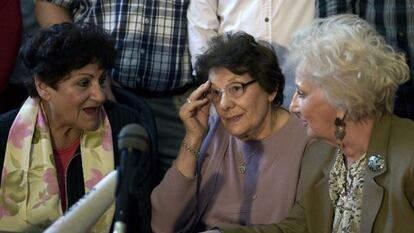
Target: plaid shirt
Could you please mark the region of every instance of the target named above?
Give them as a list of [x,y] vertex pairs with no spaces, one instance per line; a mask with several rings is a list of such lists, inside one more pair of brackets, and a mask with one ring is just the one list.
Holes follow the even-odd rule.
[[74,22],[83,21],[92,22],[108,30],[116,41],[117,56],[114,68],[111,73],[112,77],[124,87],[152,92],[168,92],[195,82],[194,78],[190,74],[190,65],[187,36],[187,24],[186,13],[190,0],[47,0],[52,3],[66,8],[72,15]]
[[386,41],[398,51],[405,53],[410,70],[411,80],[405,84],[401,86],[397,93],[397,98],[395,104],[395,113],[403,117],[407,117],[414,120],[414,0],[316,0],[316,17],[325,17],[342,13],[352,13],[358,15],[375,26],[377,31],[385,37]]

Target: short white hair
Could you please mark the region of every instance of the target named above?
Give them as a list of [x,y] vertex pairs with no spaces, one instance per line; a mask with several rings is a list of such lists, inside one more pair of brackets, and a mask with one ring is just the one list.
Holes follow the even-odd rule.
[[399,85],[409,80],[409,69],[406,63],[404,55],[397,52],[385,42],[384,38],[367,22],[355,15],[343,14],[315,20],[310,26],[299,31],[294,34],[290,44],[290,53],[288,59],[289,63],[306,74],[303,78],[321,87],[328,102],[337,108],[346,111],[351,120],[360,121],[366,118],[379,118],[386,113],[392,113],[395,94]]

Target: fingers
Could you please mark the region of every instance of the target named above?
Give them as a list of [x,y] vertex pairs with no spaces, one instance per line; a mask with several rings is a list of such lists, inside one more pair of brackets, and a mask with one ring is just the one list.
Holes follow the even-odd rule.
[[207,81],[201,85],[195,90],[194,90],[186,100],[183,106],[181,107],[187,109],[187,111],[192,111],[197,110],[203,107],[204,105],[209,103],[209,100],[204,93],[208,92],[210,88],[211,82]]
[[202,99],[204,99],[207,97],[203,94],[205,93],[208,91],[209,91],[211,85],[210,81],[207,81],[201,85],[195,90],[193,91],[187,99],[186,102],[186,104],[190,104],[195,101]]
[[190,101],[192,100],[188,98],[186,102],[181,108],[189,112],[197,113],[199,111],[207,105],[208,105],[210,101],[209,100],[208,98],[198,99],[200,100]]
[[200,115],[204,115],[208,116],[209,114],[210,100],[203,94],[207,92],[208,92],[211,85],[212,84],[208,81],[201,85],[195,90],[192,92],[180,109],[180,116],[182,120],[191,119],[189,118],[197,117],[195,118],[202,116]]

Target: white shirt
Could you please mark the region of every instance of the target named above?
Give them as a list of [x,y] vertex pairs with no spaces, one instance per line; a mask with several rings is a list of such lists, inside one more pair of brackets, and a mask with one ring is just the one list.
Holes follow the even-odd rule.
[[314,17],[315,5],[315,0],[191,0],[187,13],[189,40],[189,46],[191,57],[191,61],[194,67],[196,56],[201,54],[206,49],[209,39],[218,34],[229,31],[244,31],[259,39],[264,40],[272,44],[276,51],[280,65],[286,77],[286,88],[288,101],[293,94],[294,87],[293,82],[293,72],[284,70],[284,62],[288,44],[292,33],[306,24],[311,22]]
[[190,52],[192,56],[192,62],[194,65],[195,57],[203,52],[208,40],[217,34],[229,31],[237,31],[242,30],[252,35],[258,39],[265,40],[273,45],[277,48],[281,46],[285,48],[287,47],[292,32],[310,22],[314,18],[315,0],[191,0],[189,8],[187,12],[189,37]]

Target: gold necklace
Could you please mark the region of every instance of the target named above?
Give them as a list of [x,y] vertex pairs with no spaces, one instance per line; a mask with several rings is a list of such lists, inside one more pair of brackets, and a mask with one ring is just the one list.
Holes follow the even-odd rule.
[[[241,174],[245,174],[247,169],[247,165],[248,165],[252,157],[259,151],[260,147],[261,144],[262,146],[262,141],[257,141],[252,145],[250,146],[255,147],[251,153],[250,151],[250,153],[246,160],[243,159],[243,153],[242,153],[239,148],[239,153],[241,162],[240,162],[238,167],[240,175]],[[274,114],[275,122],[276,122],[272,128],[270,135],[273,134],[274,130],[274,127],[277,127],[277,111],[275,111]],[[242,146],[244,145],[240,144],[238,145],[244,147]]]
[[245,161],[244,158],[243,153],[239,151],[240,158],[241,162],[240,160],[238,168],[240,174],[245,174],[247,170],[247,166],[250,162],[253,156],[254,155],[255,155],[258,150],[256,147],[247,157]]
[[[247,169],[247,166],[255,153],[256,155],[259,150],[262,154],[263,152],[263,140],[259,140],[261,141],[255,141],[253,145],[250,146],[254,147],[252,152],[250,152],[250,153],[246,160],[243,159],[243,153],[240,152],[240,149],[239,151],[241,162],[240,162],[238,167],[240,175],[241,174],[245,174]],[[268,137],[274,133],[276,130],[277,132],[278,122],[278,110],[277,110],[273,112],[272,120],[274,118],[271,128],[272,129],[270,133],[267,137]]]
[[242,161],[241,163],[240,161],[239,168],[239,172],[240,174],[244,174],[246,171],[246,166],[247,164]]

